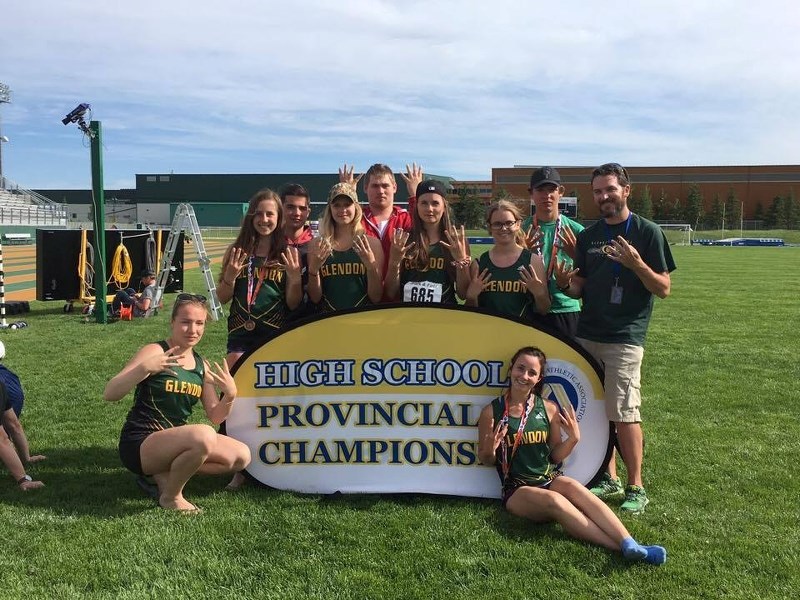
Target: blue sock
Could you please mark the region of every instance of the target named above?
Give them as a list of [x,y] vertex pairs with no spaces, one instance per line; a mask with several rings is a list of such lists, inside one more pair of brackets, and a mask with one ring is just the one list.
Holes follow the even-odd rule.
[[659,566],[664,564],[667,559],[667,553],[664,547],[656,545],[642,547],[648,552],[644,562]]
[[624,557],[629,560],[646,560],[648,556],[648,552],[647,547],[642,546],[635,541],[634,538],[629,536],[622,541],[621,546],[621,550]]

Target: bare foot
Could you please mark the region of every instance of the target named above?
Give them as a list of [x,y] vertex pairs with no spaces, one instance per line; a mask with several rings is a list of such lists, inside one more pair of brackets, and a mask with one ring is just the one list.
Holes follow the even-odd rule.
[[225,486],[225,490],[230,491],[235,491],[239,490],[242,486],[246,484],[247,480],[245,476],[242,472],[235,472],[230,482]]
[[203,511],[202,510],[189,502],[181,496],[174,498],[166,497],[162,495],[159,499],[159,506],[166,510],[174,510],[186,514],[197,514]]
[[27,491],[41,488],[45,486],[44,482],[33,480],[35,481],[26,481],[18,485],[22,491]]

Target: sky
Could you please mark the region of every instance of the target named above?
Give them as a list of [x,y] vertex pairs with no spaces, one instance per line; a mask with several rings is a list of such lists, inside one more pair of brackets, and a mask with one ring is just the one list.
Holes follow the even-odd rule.
[[0,81],[11,88],[11,103],[0,105],[3,174],[24,188],[90,188],[90,145],[76,125],[63,126],[61,119],[82,101],[91,104],[91,119],[101,122],[105,188],[135,187],[135,174],[182,173],[333,173],[345,162],[362,171],[376,161],[398,170],[415,161],[427,172],[467,180],[490,180],[492,168],[518,165],[593,166],[613,160],[628,166],[800,164],[800,35],[796,33],[800,4],[788,1],[690,0],[538,2],[534,0],[376,1],[166,0],[108,1],[39,0],[4,3],[0,15]]

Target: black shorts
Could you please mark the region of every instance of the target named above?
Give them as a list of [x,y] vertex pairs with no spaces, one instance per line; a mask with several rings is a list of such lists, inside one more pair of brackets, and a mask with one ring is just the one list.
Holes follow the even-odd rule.
[[142,468],[141,459],[140,448],[144,440],[153,432],[123,432],[118,446],[120,458],[123,466],[132,472],[138,475],[145,475]]
[[517,490],[523,487],[530,487],[542,489],[547,489],[555,479],[563,474],[561,471],[557,470],[553,474],[552,478],[539,484],[532,484],[517,480],[513,480],[507,483],[503,486],[501,499],[503,508],[506,508],[506,504]]
[[564,335],[571,339],[576,338],[578,323],[580,312],[567,312],[565,313],[549,313],[543,316],[543,320],[546,325],[560,332]]

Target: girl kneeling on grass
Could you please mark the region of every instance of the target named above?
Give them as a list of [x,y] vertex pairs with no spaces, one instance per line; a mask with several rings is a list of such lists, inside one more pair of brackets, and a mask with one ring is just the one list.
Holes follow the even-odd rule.
[[[236,386],[226,363],[210,365],[193,349],[202,338],[208,314],[205,298],[194,294],[178,294],[172,312],[170,337],[164,341],[148,344],[141,348],[119,373],[108,382],[104,392],[104,400],[117,402],[135,388],[134,402],[122,430],[119,447],[122,464],[137,475],[152,475],[159,490],[158,504],[163,508],[187,512],[199,512],[198,508],[183,498],[183,487],[195,473],[218,474],[240,471],[248,465],[251,457],[248,447],[237,440],[218,434],[210,425],[186,423],[193,406],[200,400],[208,418],[217,426],[228,417],[237,392]],[[223,400],[216,388],[224,394]]]
[[[557,521],[570,536],[621,552],[626,559],[661,565],[666,561],[666,550],[660,546],[642,546],[635,541],[613,511],[579,482],[560,473],[556,466],[567,457],[579,441],[580,432],[572,405],[563,413],[554,402],[543,400],[540,395],[547,358],[539,348],[523,347],[514,354],[509,373],[509,386],[505,393],[483,409],[479,419],[478,457],[484,465],[496,465],[502,482],[503,505],[512,514],[538,522]],[[562,431],[567,437],[562,442]]]

